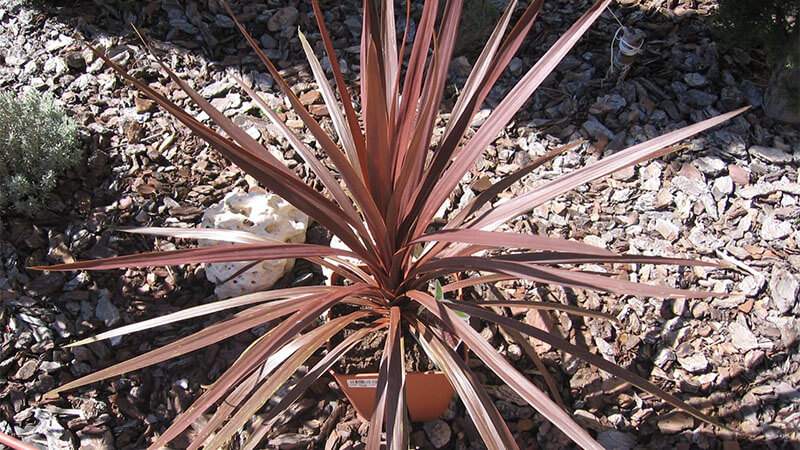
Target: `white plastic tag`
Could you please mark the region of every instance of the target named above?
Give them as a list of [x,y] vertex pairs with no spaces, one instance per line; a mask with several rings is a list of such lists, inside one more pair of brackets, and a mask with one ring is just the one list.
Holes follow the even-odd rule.
[[356,378],[347,380],[348,387],[353,388],[377,388],[377,378],[366,379],[368,378]]

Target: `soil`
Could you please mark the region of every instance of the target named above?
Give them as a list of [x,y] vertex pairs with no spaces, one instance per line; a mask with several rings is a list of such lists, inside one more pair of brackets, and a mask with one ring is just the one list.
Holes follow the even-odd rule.
[[[385,330],[380,330],[370,334],[342,358],[341,362],[337,364],[336,369],[339,373],[349,374],[368,373],[378,373],[384,349],[386,334]],[[435,366],[422,349],[416,340],[410,333],[404,332],[403,339],[405,354],[405,366],[407,371],[426,372],[436,370]],[[354,310],[347,306],[338,305],[331,309],[331,317],[338,317]],[[347,330],[331,342],[331,347],[343,339],[353,330]]]

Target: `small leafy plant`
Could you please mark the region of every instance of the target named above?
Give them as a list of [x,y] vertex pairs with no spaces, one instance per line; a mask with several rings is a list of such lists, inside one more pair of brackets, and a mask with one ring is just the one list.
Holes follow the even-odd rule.
[[495,0],[464,0],[458,38],[455,45],[454,51],[456,55],[466,54],[471,56],[477,56],[481,49],[482,44],[492,32],[495,24],[503,10],[497,7]]
[[769,64],[775,66],[785,65],[789,67],[797,67],[800,63],[800,25],[797,20],[800,16],[800,0],[721,0],[715,21],[718,34],[722,41],[734,45],[739,45],[745,48],[763,47],[767,55]]
[[[514,367],[462,317],[494,323],[525,343],[527,335],[582,359],[704,421],[716,424],[710,417],[639,376],[555,335],[496,313],[492,308],[508,306],[556,311],[614,321],[606,314],[560,303],[510,300],[469,302],[452,297],[453,292],[468,286],[520,278],[542,284],[639,296],[703,298],[720,294],[641,284],[580,269],[585,264],[664,264],[716,266],[712,261],[620,254],[578,242],[541,235],[495,231],[499,226],[576,187],[629,166],[672,152],[680,141],[739,115],[745,108],[723,114],[633,146],[550,181],[503,203],[491,204],[496,195],[574,145],[555,149],[492,185],[452,217],[439,232],[432,229],[434,215],[482,153],[598,17],[611,0],[600,0],[582,15],[510,91],[470,138],[465,133],[489,92],[523,42],[540,11],[544,0],[534,0],[511,26],[517,1],[510,2],[477,60],[451,112],[442,138],[433,138],[460,19],[463,0],[447,0],[441,12],[439,0],[425,0],[414,40],[397,42],[392,2],[364,1],[361,47],[360,119],[345,83],[317,0],[311,3],[335,80],[335,90],[304,35],[299,37],[329,112],[336,136],[329,136],[305,108],[283,77],[240,23],[235,22],[336,170],[331,170],[300,137],[290,130],[247,84],[239,82],[323,183],[325,193],[311,188],[162,63],[165,72],[223,131],[209,128],[96,50],[108,65],[267,188],[288,200],[339,237],[349,250],[309,244],[282,244],[237,231],[148,228],[131,231],[165,236],[225,241],[223,245],[116,257],[45,267],[40,270],[99,270],[184,264],[302,258],[328,267],[346,281],[344,285],[285,288],[214,302],[106,332],[71,345],[80,345],[233,308],[244,308],[229,318],[182,339],[61,386],[49,396],[180,356],[277,319],[279,323],[253,342],[219,378],[152,443],[151,449],[166,445],[205,414],[211,414],[189,448],[220,448],[249,423],[250,431],[243,448],[255,448],[269,430],[271,421],[297,399],[365,336],[379,329],[387,333],[377,383],[376,408],[371,418],[367,449],[380,449],[384,431],[386,448],[407,448],[409,426],[405,407],[403,335],[413,335],[454,387],[489,449],[519,448],[490,397],[455,348],[459,342],[542,415],[583,448],[603,448],[561,406]],[[253,418],[308,358],[339,334],[346,336],[305,373],[297,378],[277,405]],[[321,314],[337,304],[351,304],[350,312],[317,325]],[[477,277],[455,280],[455,275],[468,271],[479,272]]]
[[12,208],[22,213],[35,213],[44,205],[47,195],[55,188],[58,178],[66,169],[74,167],[80,160],[80,153],[77,147],[77,126],[51,98],[33,90],[20,97],[12,92],[0,92],[0,209]]

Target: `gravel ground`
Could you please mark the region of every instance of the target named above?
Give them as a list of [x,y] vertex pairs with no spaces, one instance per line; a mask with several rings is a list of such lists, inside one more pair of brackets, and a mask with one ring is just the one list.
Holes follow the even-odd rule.
[[[613,8],[622,22],[645,33],[645,48],[625,75],[609,74],[609,44],[619,24],[607,13],[596,23],[501,136],[450,199],[447,214],[498,178],[557,145],[586,138],[586,143],[523,180],[512,194],[630,145],[748,103],[757,107],[727,124],[688,142],[684,151],[589,184],[510,223],[510,230],[558,235],[623,252],[720,258],[729,269],[686,269],[645,266],[595,267],[596,271],[620,273],[633,280],[731,292],[721,299],[663,301],[508,283],[498,285],[499,292],[517,298],[548,298],[616,314],[622,324],[507,311],[530,323],[548,327],[651,380],[716,417],[737,434],[707,426],[578,361],[536,343],[575,417],[610,448],[797,448],[800,444],[800,360],[798,344],[800,254],[798,247],[800,128],[766,119],[759,107],[768,74],[762,53],[724,48],[715,42],[708,25],[715,1],[620,0]],[[234,86],[232,74],[246,78],[276,106],[284,102],[215,1],[150,0],[141,2],[97,1],[0,4],[0,87],[18,92],[31,88],[54,94],[80,123],[85,165],[66,176],[44,212],[34,217],[5,213],[0,221],[0,428],[46,448],[143,449],[253,338],[243,335],[184,357],[66,394],[58,401],[42,401],[43,393],[62,383],[176,339],[219,319],[213,317],[76,348],[62,348],[74,339],[204,302],[214,293],[200,266],[87,273],[41,273],[25,270],[26,266],[194,245],[190,242],[143,238],[115,232],[116,227],[136,225],[169,226],[198,223],[204,209],[233,190],[258,190],[256,183],[127,86],[81,46],[81,39],[106,49],[120,63],[202,119],[206,120],[146,54],[126,23],[139,25],[179,73],[311,183],[313,177],[286,143],[275,138],[249,99]],[[268,438],[268,448],[362,449],[367,429],[330,379],[326,379],[283,415]],[[315,115],[326,121],[327,114],[304,62],[296,34],[298,25],[318,44],[308,3],[270,0],[234,3],[234,7]],[[525,45],[472,125],[478,126],[501,97],[590,2],[550,0]],[[523,448],[567,448],[571,443],[479,364],[476,369]],[[455,400],[442,420],[415,426],[411,442],[420,448],[484,448],[461,403]],[[324,3],[328,22],[349,80],[356,81],[360,19],[354,2]],[[538,383],[544,384],[516,343],[495,328],[478,325],[486,337]],[[446,104],[464,79],[475,56],[467,50],[454,59]],[[300,262],[281,284],[316,282],[318,270]],[[299,128],[296,115],[284,113],[290,127]],[[312,239],[325,240],[325,230],[314,229]],[[175,444],[179,448],[191,439],[190,432]]]

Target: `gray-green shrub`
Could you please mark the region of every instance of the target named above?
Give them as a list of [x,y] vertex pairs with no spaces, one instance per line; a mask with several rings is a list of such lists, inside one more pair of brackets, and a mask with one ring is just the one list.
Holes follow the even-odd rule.
[[75,166],[80,160],[80,154],[77,143],[77,124],[48,96],[33,91],[21,96],[13,92],[0,92],[0,209],[13,208],[22,213],[33,213],[43,207],[48,193],[55,188],[58,177],[67,169]]

